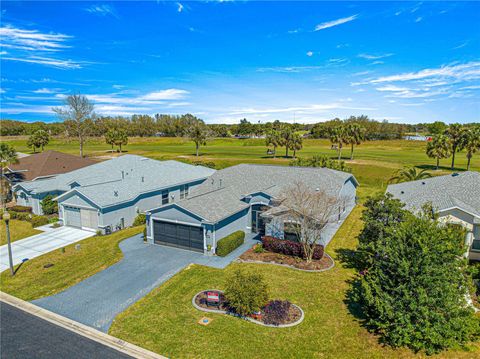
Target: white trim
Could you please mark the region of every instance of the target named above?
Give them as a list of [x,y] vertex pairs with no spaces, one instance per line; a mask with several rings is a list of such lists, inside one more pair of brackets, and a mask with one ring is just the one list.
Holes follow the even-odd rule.
[[187,222],[175,220],[167,219],[159,219],[151,218],[153,222],[154,221],[163,222],[167,222],[171,223],[187,225],[189,226],[202,227],[202,223],[198,224]]
[[446,208],[438,211],[439,214],[443,212],[455,209],[457,209],[463,212],[473,216],[473,217],[478,218],[480,219],[480,216],[471,212],[468,211],[462,208],[457,206],[453,206],[453,207]]

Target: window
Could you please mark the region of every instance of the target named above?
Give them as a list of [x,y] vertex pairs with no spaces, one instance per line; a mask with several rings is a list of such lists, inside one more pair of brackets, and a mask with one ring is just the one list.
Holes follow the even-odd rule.
[[166,191],[162,191],[162,205],[168,204],[169,202],[169,194],[168,190],[164,190]]
[[189,185],[184,185],[180,187],[180,199],[183,199],[188,197],[189,193]]

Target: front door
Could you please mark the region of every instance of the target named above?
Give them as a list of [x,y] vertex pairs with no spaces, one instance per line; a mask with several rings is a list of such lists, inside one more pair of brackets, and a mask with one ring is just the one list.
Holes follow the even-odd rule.
[[263,218],[261,217],[261,213],[268,207],[262,204],[254,204],[251,208],[251,216],[252,214],[251,223],[252,232],[257,233],[263,235],[265,234],[265,226]]

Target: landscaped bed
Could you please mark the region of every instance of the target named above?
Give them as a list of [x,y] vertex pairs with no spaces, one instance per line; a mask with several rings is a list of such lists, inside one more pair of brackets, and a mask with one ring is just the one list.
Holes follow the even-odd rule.
[[[298,325],[303,321],[304,315],[300,307],[285,300],[271,300],[257,312],[247,316],[238,315],[233,308],[231,308],[223,292],[219,290],[206,290],[198,293],[193,298],[192,303],[196,309],[208,312],[221,313],[236,316],[260,325],[275,327],[288,327]],[[214,305],[209,302],[208,295],[213,293],[218,294],[219,301]]]
[[312,271],[324,271],[332,268],[334,265],[332,258],[326,254],[321,259],[308,262],[299,257],[285,255],[283,254],[266,251],[260,252],[256,252],[254,248],[251,248],[244,253],[239,257],[240,261],[247,262],[258,262],[288,266],[301,270]]

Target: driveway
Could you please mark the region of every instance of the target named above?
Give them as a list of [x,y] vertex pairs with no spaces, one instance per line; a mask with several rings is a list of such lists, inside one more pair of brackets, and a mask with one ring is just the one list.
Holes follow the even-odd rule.
[[[48,226],[44,226],[36,229],[44,230],[45,232],[16,241],[11,244],[12,249],[13,263],[15,265],[19,264],[25,259],[31,259],[65,246],[95,235],[96,233],[70,227],[61,227],[53,229]],[[0,246],[0,272],[9,268],[8,252],[7,245]]]
[[144,243],[140,234],[120,242],[120,247],[124,255],[123,259],[114,265],[55,295],[32,301],[37,305],[66,317],[90,326],[107,333],[115,316],[146,295],[152,290],[166,281],[186,266],[192,263],[200,264],[219,268],[223,268],[256,242],[252,237],[247,237],[245,243],[225,258],[204,256],[203,254],[175,248]]

